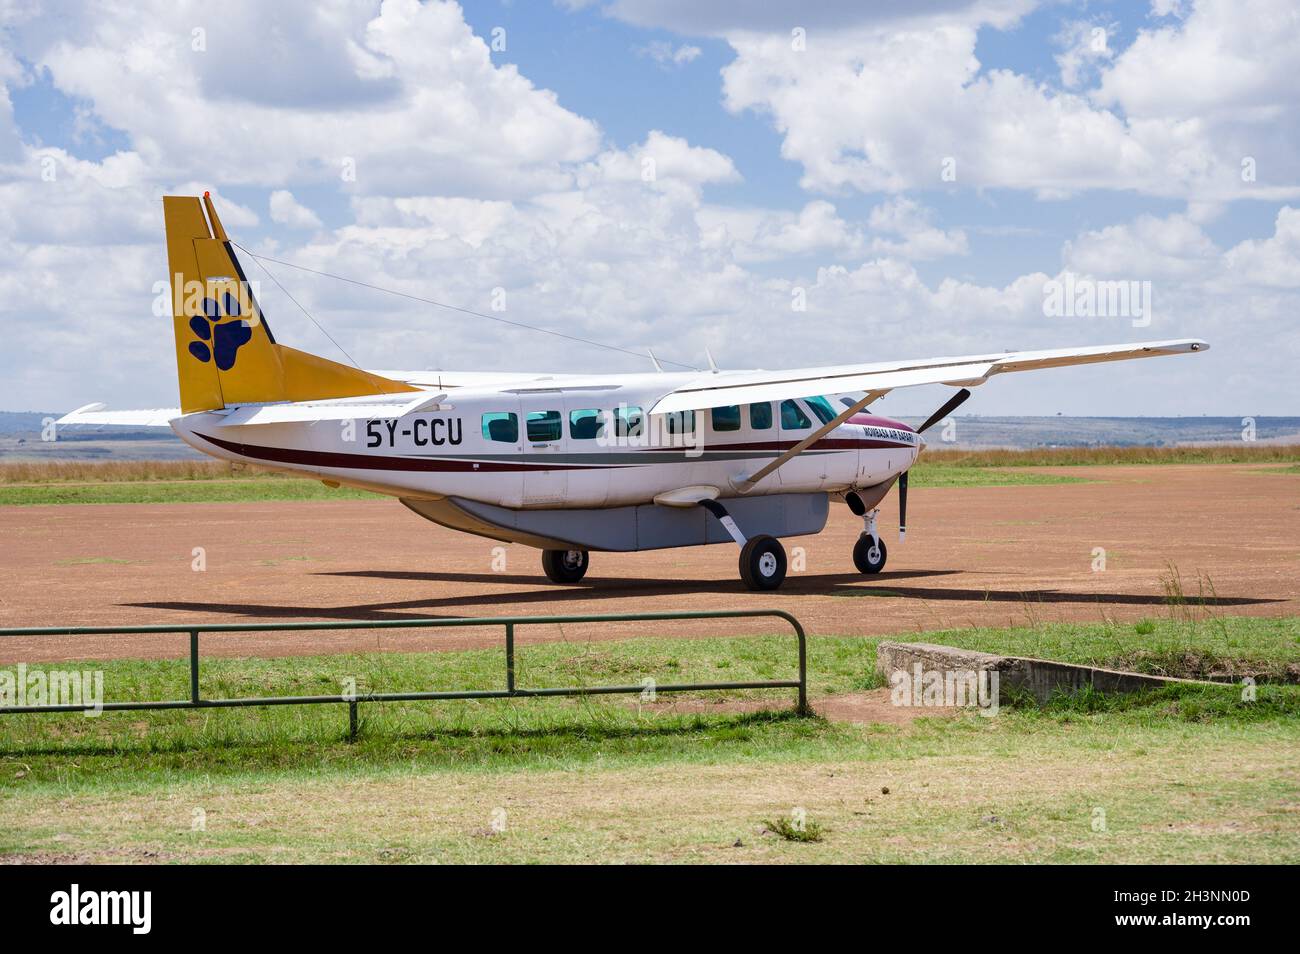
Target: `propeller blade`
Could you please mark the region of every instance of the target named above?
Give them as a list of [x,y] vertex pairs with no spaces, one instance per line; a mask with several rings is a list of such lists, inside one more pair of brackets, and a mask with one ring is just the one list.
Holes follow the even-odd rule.
[[900,476],[898,481],[899,499],[899,537],[900,543],[905,540],[908,481],[909,471],[904,471]]
[[939,409],[935,412],[917,429],[917,433],[922,433],[945,418],[971,396],[971,391],[963,387]]

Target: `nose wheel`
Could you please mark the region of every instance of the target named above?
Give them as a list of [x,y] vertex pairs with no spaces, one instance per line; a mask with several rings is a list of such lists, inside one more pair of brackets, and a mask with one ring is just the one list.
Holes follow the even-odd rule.
[[865,574],[873,574],[878,573],[884,568],[887,557],[887,548],[882,538],[863,532],[854,546],[853,555],[854,563],[859,571]]
[[859,571],[865,574],[877,574],[884,568],[887,557],[887,547],[877,531],[877,522],[878,510],[874,509],[864,514],[864,529],[854,547],[853,554],[854,563]]
[[589,562],[589,551],[573,549],[574,550],[543,550],[542,563],[545,574],[552,581],[559,584],[571,584],[579,582],[584,576],[588,568]]

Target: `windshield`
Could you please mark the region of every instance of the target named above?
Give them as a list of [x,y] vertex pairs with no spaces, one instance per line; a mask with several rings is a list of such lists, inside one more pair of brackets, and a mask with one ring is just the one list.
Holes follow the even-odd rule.
[[833,408],[831,403],[827,398],[819,396],[809,397],[804,399],[806,403],[820,420],[822,424],[826,424],[835,418],[837,413]]

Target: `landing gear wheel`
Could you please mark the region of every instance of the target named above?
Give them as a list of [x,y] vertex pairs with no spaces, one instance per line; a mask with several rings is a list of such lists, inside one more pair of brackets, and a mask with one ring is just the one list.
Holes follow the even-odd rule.
[[887,557],[887,549],[884,540],[863,532],[859,538],[853,550],[853,559],[858,570],[865,574],[872,574],[879,573],[885,565]]
[[742,549],[739,560],[740,577],[748,588],[755,591],[774,590],[781,586],[786,574],[787,562],[784,549],[777,539],[768,535],[759,535],[748,540]]
[[579,550],[543,550],[542,563],[545,574],[551,581],[561,584],[577,583],[584,577],[589,565],[589,551]]

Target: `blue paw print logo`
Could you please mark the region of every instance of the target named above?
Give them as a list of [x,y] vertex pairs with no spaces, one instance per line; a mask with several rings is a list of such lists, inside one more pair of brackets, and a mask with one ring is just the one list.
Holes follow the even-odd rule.
[[[234,367],[238,350],[251,339],[252,331],[250,324],[245,320],[221,321],[222,315],[217,299],[205,297],[202,304],[202,314],[190,318],[189,327],[199,340],[192,341],[188,347],[189,353],[202,362],[214,361],[220,371],[227,371]],[[239,320],[241,313],[239,301],[227,291],[222,297],[225,316]]]

